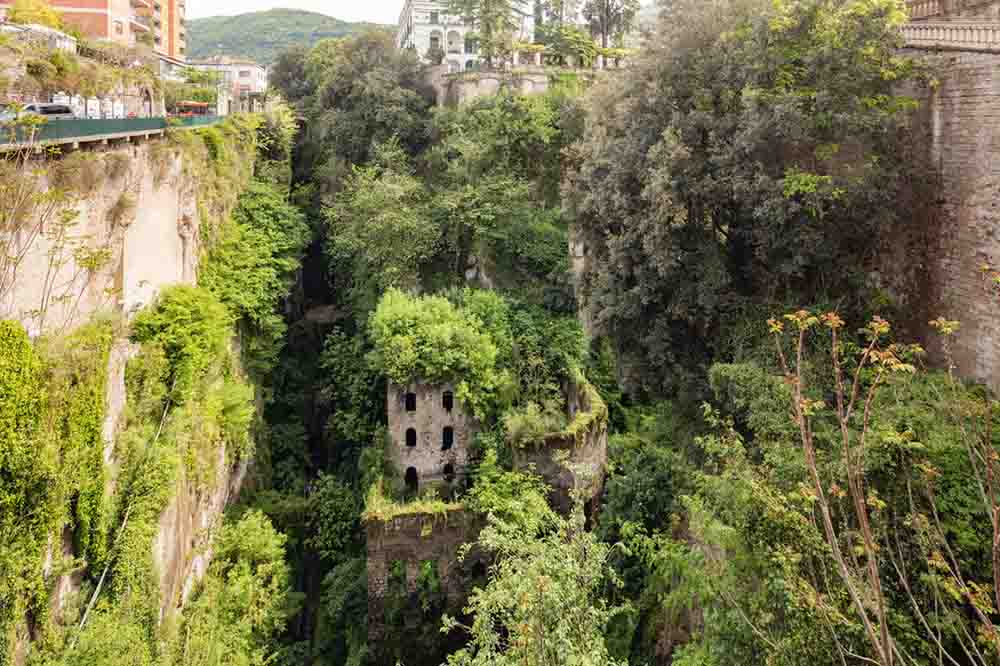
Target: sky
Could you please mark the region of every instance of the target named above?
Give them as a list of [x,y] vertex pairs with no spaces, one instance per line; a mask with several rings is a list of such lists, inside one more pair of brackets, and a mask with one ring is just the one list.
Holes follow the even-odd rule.
[[396,24],[404,0],[287,0],[275,2],[275,0],[187,0],[187,18],[196,18],[220,15],[231,15],[277,8],[287,8],[300,9],[318,12],[343,20],[352,21],[366,21],[389,24]]

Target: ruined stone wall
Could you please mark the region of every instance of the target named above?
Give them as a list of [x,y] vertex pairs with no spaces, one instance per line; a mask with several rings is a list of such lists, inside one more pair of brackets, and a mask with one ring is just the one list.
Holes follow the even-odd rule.
[[[395,663],[381,659],[389,656],[389,646],[400,639],[400,634],[406,634],[407,623],[392,625],[392,618],[387,617],[387,603],[395,603],[410,611],[417,611],[420,605],[418,583],[424,563],[430,563],[436,572],[449,613],[460,613],[468,592],[468,582],[485,572],[485,564],[481,554],[473,550],[460,560],[459,551],[463,544],[475,542],[483,525],[480,518],[460,508],[454,508],[442,514],[414,514],[399,516],[386,521],[372,520],[366,524],[367,552],[369,645],[376,655],[376,663]],[[402,589],[393,588],[391,577],[393,569],[402,567],[405,579],[400,581]],[[421,649],[413,644],[411,657]],[[402,599],[390,599],[394,595],[402,595]],[[414,617],[416,623],[422,619]]]
[[566,514],[573,506],[572,490],[579,488],[592,505],[599,500],[602,491],[607,463],[607,409],[596,390],[589,383],[571,387],[569,392],[568,407],[570,426],[563,432],[551,434],[545,437],[544,443],[514,449],[514,464],[516,469],[532,469],[550,486],[550,502],[558,510]]
[[459,106],[483,97],[493,96],[504,90],[517,94],[528,95],[544,94],[551,86],[553,81],[561,77],[576,77],[588,82],[603,74],[600,70],[545,67],[527,67],[513,69],[509,71],[479,71],[450,74],[446,74],[439,69],[435,69],[429,78],[429,83],[435,88],[439,105]]
[[[406,386],[390,384],[387,393],[387,411],[388,425],[391,442],[388,451],[389,460],[398,472],[401,478],[405,478],[408,469],[415,468],[419,483],[447,481],[446,466],[451,465],[450,472],[457,477],[463,475],[468,463],[470,446],[477,430],[476,421],[455,398],[451,411],[444,407],[444,394],[449,391],[453,397],[456,390],[452,384],[432,385],[414,382]],[[443,449],[445,428],[451,428],[453,435],[452,445],[448,450]],[[407,446],[407,432],[410,428],[416,432],[416,446]],[[414,411],[407,411],[406,394],[413,394],[416,398]]]
[[910,216],[917,225],[923,216],[931,228],[926,237],[927,251],[915,256],[896,256],[896,269],[903,272],[905,262],[925,261],[929,285],[910,297],[913,307],[922,314],[922,334],[937,363],[944,363],[943,351],[926,325],[927,320],[938,316],[961,321],[961,330],[951,346],[959,374],[1000,389],[1000,291],[989,289],[983,275],[983,266],[1000,267],[1000,54],[961,52],[935,54],[913,51],[933,64],[938,84],[914,91],[921,105],[912,123],[915,159],[924,160],[935,181],[932,185],[937,198],[929,204],[930,210],[910,210]]

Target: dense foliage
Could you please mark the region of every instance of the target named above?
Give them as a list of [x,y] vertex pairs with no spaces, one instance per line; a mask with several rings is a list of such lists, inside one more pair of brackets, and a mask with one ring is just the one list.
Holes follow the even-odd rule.
[[677,391],[704,372],[711,360],[727,352],[722,341],[750,304],[813,301],[845,296],[844,309],[863,313],[868,301],[863,278],[881,234],[903,220],[896,207],[903,184],[913,184],[899,131],[913,102],[899,93],[914,65],[896,53],[898,27],[906,14],[896,2],[730,2],[714,5],[677,3],[627,75],[610,79],[591,96],[585,138],[573,148],[573,166],[567,175],[566,204],[572,208],[588,252],[585,288],[588,315],[626,354],[643,360],[634,382],[653,391]]
[[[676,2],[636,63],[589,90],[565,83],[531,99],[504,91],[458,108],[434,110],[416,54],[397,51],[386,34],[370,32],[284,53],[271,78],[296,111],[179,138],[204,181],[201,283],[169,289],[135,318],[130,334],[138,349],[127,365],[128,408],[114,446],[116,491],[106,497],[100,403],[112,333],[99,325],[63,339],[31,343],[19,327],[0,324],[0,626],[7,651],[18,631],[36,634],[34,664],[109,664],[125,653],[134,664],[405,664],[696,665],[996,664],[1000,640],[999,405],[989,391],[927,367],[922,348],[898,342],[873,293],[870,267],[882,236],[899,224],[896,199],[908,183],[903,90],[918,70],[893,50],[902,7],[888,0],[692,3]],[[458,401],[480,421],[467,470],[455,481],[406,495],[387,454],[386,385],[453,381]],[[228,470],[255,456],[242,492],[213,534],[211,564],[172,621],[160,623],[161,591],[153,554],[161,516],[179,488],[217,489],[221,452]],[[553,488],[514,462],[555,434],[571,441],[611,427],[604,495],[561,516],[550,505]],[[432,546],[439,525],[457,516],[480,532],[451,561],[390,562],[382,617],[369,617],[365,530],[415,523]],[[98,599],[80,631],[81,599],[52,619],[43,566],[50,535],[70,530],[79,561],[53,565],[83,571],[85,599]],[[582,3],[548,0],[535,6],[551,58],[599,50],[571,18]],[[476,16],[488,53],[505,58],[512,2],[458,2],[454,11]],[[636,9],[631,2],[583,2],[592,33],[615,41]],[[569,238],[582,244],[583,282],[572,288]],[[945,352],[959,323],[938,319]],[[784,303],[824,303],[837,306],[788,313]],[[237,160],[235,145],[246,139],[256,160]],[[456,595],[452,577],[461,577],[469,596]],[[385,633],[369,643],[369,621]]]

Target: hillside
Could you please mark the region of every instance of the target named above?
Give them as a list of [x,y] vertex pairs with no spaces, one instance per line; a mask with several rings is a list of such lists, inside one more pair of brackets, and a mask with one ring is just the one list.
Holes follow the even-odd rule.
[[188,58],[199,59],[221,54],[237,57],[246,57],[266,65],[271,64],[280,52],[294,45],[310,46],[320,39],[340,37],[372,26],[372,24],[345,22],[320,13],[298,10],[276,9],[233,16],[219,16],[188,20]]

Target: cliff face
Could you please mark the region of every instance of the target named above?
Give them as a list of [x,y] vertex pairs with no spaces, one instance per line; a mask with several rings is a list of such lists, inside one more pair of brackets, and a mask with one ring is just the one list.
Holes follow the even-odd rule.
[[41,165],[48,170],[37,185],[62,199],[57,214],[36,211],[37,225],[25,225],[16,288],[7,291],[0,302],[0,317],[20,320],[31,334],[73,329],[101,310],[132,313],[151,301],[164,285],[194,282],[197,270],[199,217],[197,203],[197,183],[184,173],[182,154],[173,151],[161,140],[72,153]]
[[[126,367],[140,350],[121,335],[132,316],[170,285],[196,283],[205,216],[227,215],[249,180],[254,153],[252,142],[240,149],[246,152],[235,157],[236,173],[226,174],[226,197],[218,197],[220,164],[211,165],[214,180],[204,178],[210,158],[199,142],[183,137],[104,147],[62,155],[31,156],[24,160],[26,184],[36,192],[16,233],[5,241],[19,256],[17,266],[9,266],[6,288],[0,288],[0,319],[17,319],[32,337],[61,338],[97,317],[109,319],[118,334],[108,353],[100,438],[103,442],[104,504],[119,507],[124,462],[116,443],[129,411]],[[160,515],[150,554],[159,588],[159,619],[164,621],[181,607],[212,561],[211,537],[228,502],[238,493],[248,465],[220,441],[197,479],[180,464],[165,510]],[[84,573],[78,570],[59,576],[59,562],[85,555],[75,551],[73,528],[69,526],[49,538],[43,576],[57,575],[48,598],[52,617],[59,618],[66,607],[87,603],[78,597]],[[13,662],[24,663],[34,631],[30,618],[14,626]],[[83,570],[96,580],[101,571]]]

